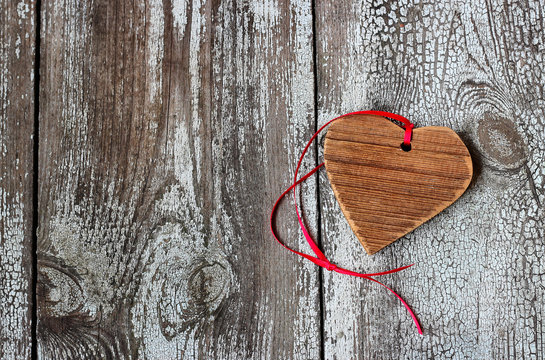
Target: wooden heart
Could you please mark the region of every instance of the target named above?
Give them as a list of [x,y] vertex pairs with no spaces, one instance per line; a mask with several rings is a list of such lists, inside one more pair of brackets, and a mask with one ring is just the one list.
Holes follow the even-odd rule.
[[471,181],[473,169],[470,155],[465,145],[454,131],[445,127],[432,127],[414,128],[410,151],[403,151],[401,147],[405,130],[384,117],[368,115],[349,115],[333,122],[327,132],[324,151],[325,165],[332,188],[341,208],[351,227],[368,254],[373,254],[410,232],[442,211],[462,195]]

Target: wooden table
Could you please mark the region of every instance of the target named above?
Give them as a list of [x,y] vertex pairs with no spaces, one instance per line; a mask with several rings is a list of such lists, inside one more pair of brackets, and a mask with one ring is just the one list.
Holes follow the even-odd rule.
[[[437,1],[425,4],[402,1],[204,1],[20,1],[0,0],[0,359],[130,358],[135,359],[408,359],[443,358],[500,359],[510,358],[541,359],[545,356],[545,268],[543,257],[545,250],[545,5],[539,1]],[[306,222],[330,259],[340,266],[372,273],[415,262],[412,268],[380,279],[404,296],[421,320],[424,335],[418,335],[405,309],[387,291],[371,282],[326,271],[294,256],[273,241],[267,219],[275,198],[289,185],[301,148],[317,127],[339,114],[362,109],[385,110],[405,115],[419,126],[446,125],[458,132],[469,147],[476,171],[467,193],[451,207],[404,238],[373,256],[367,256],[342,215],[323,171],[301,188]],[[298,229],[291,201],[283,202],[276,222],[284,242],[306,252],[310,251]],[[316,145],[303,165],[307,169],[322,159],[322,144]]]

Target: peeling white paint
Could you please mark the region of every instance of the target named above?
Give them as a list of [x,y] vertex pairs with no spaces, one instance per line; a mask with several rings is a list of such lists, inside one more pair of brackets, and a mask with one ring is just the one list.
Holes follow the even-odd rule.
[[[201,106],[199,102],[201,87],[201,71],[199,62],[204,54],[201,54],[202,40],[207,32],[206,28],[206,24],[201,13],[202,9],[200,0],[195,0],[192,4],[192,13],[191,17],[192,21],[189,54],[190,54],[189,67],[192,101],[191,111],[192,116],[191,121],[193,134],[199,134],[202,121],[199,110]],[[200,135],[193,138],[195,149],[201,149],[202,145]],[[195,158],[195,164],[201,164],[202,160],[200,151],[194,151],[193,155]],[[196,179],[201,180],[200,166],[195,167]],[[182,143],[184,147],[187,147],[187,143]],[[189,157],[186,161],[193,161]]]
[[[147,83],[149,87],[148,92],[148,101],[153,104],[159,102],[162,88],[162,63],[164,56],[164,11],[161,1],[151,1],[145,4],[141,2],[140,6],[147,8],[147,35],[146,39],[148,64],[147,68],[149,72],[146,76],[150,79]],[[152,122],[150,125],[156,124]]]
[[[145,16],[145,98],[142,113],[170,101],[164,140],[158,132],[160,122],[143,115],[145,129],[165,143],[166,170],[150,171],[149,183],[122,177],[112,165],[108,174],[97,174],[86,150],[99,137],[86,127],[93,119],[81,89],[86,87],[82,56],[93,48],[90,5],[46,5],[54,19],[66,18],[62,34],[63,91],[60,97],[59,120],[67,139],[74,141],[66,158],[53,159],[49,165],[70,175],[50,193],[57,197],[42,250],[66,262],[81,277],[82,291],[77,292],[70,277],[56,269],[43,270],[57,287],[48,296],[57,302],[46,310],[61,318],[74,309],[105,320],[114,315],[118,301],[131,294],[127,325],[132,332],[129,346],[138,345],[138,358],[316,358],[320,357],[317,268],[312,264],[294,259],[270,239],[263,210],[277,184],[289,184],[299,153],[313,130],[312,15],[311,2],[252,2],[236,8],[232,2],[222,2],[211,17],[211,2],[179,0],[166,10],[158,0],[138,5]],[[331,273],[325,273],[325,358],[389,357],[393,352],[412,359],[426,354],[468,354],[491,359],[509,336],[518,341],[505,346],[535,358],[541,344],[530,339],[542,330],[543,306],[535,300],[544,296],[536,284],[543,280],[543,208],[537,205],[524,172],[485,168],[469,194],[435,220],[372,258],[366,256],[344,221],[321,173],[326,253],[339,265],[362,270],[381,270],[415,261],[419,266],[384,279],[409,300],[430,335],[415,337],[411,322],[397,300],[375,284]],[[485,6],[458,2],[417,5],[376,1],[348,5],[346,18],[322,21],[317,45],[320,74],[320,124],[338,114],[372,106],[388,106],[416,119],[418,124],[447,124],[472,136],[470,127],[476,116],[509,102],[509,108],[497,110],[518,120],[515,125],[527,138],[530,151],[527,161],[541,204],[545,203],[544,183],[543,88],[537,83],[521,95],[515,91],[493,50],[507,51],[497,30],[473,35],[472,20],[478,29],[488,29]],[[187,41],[188,64],[173,63],[169,99],[164,92],[164,11],[172,11],[174,26],[178,33],[172,41]],[[236,273],[248,262],[236,251],[256,242],[277,256],[252,262],[253,271],[268,274],[273,284],[256,284]],[[525,40],[540,48],[542,40],[523,38],[514,43],[521,83],[532,83],[544,55],[526,51]],[[302,188],[306,219],[312,228],[317,222],[315,181],[309,180]],[[155,227],[146,239],[134,220],[143,200],[151,203],[144,217]],[[76,199],[79,176],[70,171],[90,168],[91,175],[84,199]],[[293,247],[309,251],[296,227],[287,231],[286,241]],[[254,314],[234,324],[223,325],[215,312],[221,310],[240,316]],[[233,197],[247,195],[259,183],[264,196],[231,205]],[[460,89],[462,80],[492,83],[489,90]],[[152,200],[137,197],[145,187],[159,189]],[[255,298],[240,300],[240,291],[255,285]],[[277,273],[270,269],[278,264],[296,264]],[[118,199],[121,182],[127,187],[127,198]],[[211,186],[209,198],[202,198],[203,182]],[[2,73],[0,96],[5,93],[7,76]],[[248,223],[245,213],[255,214],[255,223]],[[530,12],[532,25],[542,16]],[[307,169],[314,161],[311,153],[304,164]],[[523,15],[515,11],[509,13],[522,22]],[[180,75],[180,65],[188,66],[188,73]],[[83,29],[72,18],[83,17]],[[205,62],[212,55],[210,75]],[[255,225],[253,234],[241,232]],[[243,322],[251,323],[252,335]],[[288,334],[296,339],[277,339]],[[274,289],[286,290],[280,297]],[[388,345],[370,348],[371,343]],[[331,14],[317,14],[329,20]],[[10,195],[5,190],[0,201]]]
[[183,38],[184,32],[187,22],[187,16],[186,12],[189,5],[189,0],[174,0],[172,3],[172,13],[174,20],[174,26],[178,28],[179,38],[181,39]]
[[[31,348],[30,291],[31,262],[29,250],[31,239],[30,207],[31,203],[28,192],[30,188],[28,180],[24,175],[32,166],[26,160],[31,145],[20,140],[25,138],[32,128],[25,116],[32,116],[33,94],[33,84],[18,71],[35,69],[32,59],[34,50],[31,43],[22,44],[21,37],[33,37],[33,28],[27,18],[31,10],[32,3],[22,1],[16,6],[6,1],[0,1],[0,164],[0,349],[0,357],[8,359],[25,359],[30,357]],[[25,113],[27,108],[31,115]]]
[[[536,0],[523,6],[512,1],[471,3],[457,1],[416,4],[406,1],[385,5],[380,1],[353,2],[350,11],[339,13],[344,22],[325,21],[318,34],[318,65],[322,80],[318,95],[325,105],[320,111],[320,124],[347,111],[378,108],[406,115],[419,126],[446,125],[468,137],[480,151],[472,153],[483,164],[474,184],[455,204],[407,236],[373,256],[367,256],[344,219],[324,176],[321,188],[322,209],[326,252],[341,266],[368,272],[380,271],[414,263],[414,268],[380,278],[406,298],[424,327],[424,336],[418,336],[409,316],[400,303],[385,290],[367,281],[327,272],[324,277],[325,307],[325,357],[339,359],[442,357],[505,358],[519,353],[533,359],[541,358],[545,350],[543,342],[537,335],[544,330],[545,308],[540,300],[544,294],[542,284],[545,267],[540,259],[544,253],[541,229],[545,228],[545,215],[535,198],[523,167],[509,170],[513,165],[496,161],[493,168],[486,158],[493,149],[490,144],[479,144],[474,129],[486,113],[510,119],[527,144],[529,168],[542,205],[544,200],[542,163],[545,155],[543,111],[539,99],[543,99],[543,52],[535,51],[524,38],[543,31]],[[503,155],[521,151],[507,141],[500,144]],[[323,6],[316,16],[329,19],[333,7]],[[520,58],[525,60],[517,66],[524,68],[527,62],[533,71],[511,70]],[[538,43],[543,43],[543,37],[537,35]]]
[[27,17],[30,12],[30,6],[28,2],[29,1],[21,0],[17,5],[17,14],[19,19],[18,22],[20,26],[23,22],[23,21],[27,19]]

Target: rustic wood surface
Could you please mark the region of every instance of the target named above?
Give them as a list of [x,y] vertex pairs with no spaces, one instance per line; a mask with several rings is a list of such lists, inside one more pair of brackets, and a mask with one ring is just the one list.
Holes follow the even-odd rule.
[[[63,2],[44,1],[41,56],[38,267],[38,351],[42,358],[224,359],[229,358],[320,358],[319,278],[316,268],[281,251],[271,238],[267,223],[273,201],[290,179],[301,143],[311,135],[315,125],[312,62],[312,22],[310,1],[271,6],[256,3],[148,1],[144,3],[106,0],[91,3],[75,0]],[[306,188],[308,223],[317,228],[316,182]],[[280,232],[298,246],[293,216],[279,216]]]
[[464,195],[441,214],[373,256],[367,256],[340,213],[325,174],[321,174],[320,190],[322,229],[324,249],[338,265],[371,272],[414,263],[409,270],[381,278],[406,298],[423,325],[424,336],[418,335],[406,311],[395,298],[374,284],[328,272],[324,274],[323,290],[325,358],[349,359],[388,358],[404,359],[423,358],[450,358],[495,359],[513,358],[542,359],[545,355],[544,295],[545,265],[543,261],[545,230],[545,97],[543,81],[545,74],[545,8],[541,1],[440,1],[425,3],[406,1],[376,1],[316,2],[317,74],[319,125],[341,113],[368,108],[401,113],[419,126],[448,126],[455,130],[468,145],[475,165],[474,181]]
[[[283,1],[182,0],[168,1],[51,1],[32,2],[0,0],[0,175],[2,222],[0,228],[0,358],[43,359],[212,359],[524,358],[541,360],[545,355],[544,335],[545,169],[545,6],[539,1],[438,1],[434,2],[289,0]],[[468,144],[476,172],[468,191],[444,212],[373,256],[368,256],[353,234],[334,197],[325,171],[302,187],[304,218],[332,262],[349,269],[372,272],[415,263],[409,270],[380,278],[407,299],[423,325],[424,335],[418,335],[405,309],[387,291],[368,281],[321,270],[291,254],[274,242],[268,228],[268,215],[275,198],[289,185],[300,150],[317,126],[344,112],[367,109],[387,110],[405,115],[419,126],[449,126]],[[281,237],[294,248],[309,251],[297,227],[290,200],[281,205],[276,221]],[[37,247],[36,307],[32,306],[32,248]],[[323,156],[321,142],[309,155],[303,167],[308,170]],[[40,70],[38,99],[34,99],[34,71]],[[33,137],[37,102],[39,137]],[[38,32],[40,56],[35,58]],[[37,177],[37,197],[32,182]]]
[[31,357],[32,331],[32,297],[33,258],[32,253],[34,160],[33,143],[35,110],[34,104],[35,42],[35,17],[34,2],[25,0],[16,3],[8,0],[0,0],[0,359],[26,359]]
[[432,126],[413,129],[411,142],[403,150],[402,146],[405,130],[384,117],[367,115],[349,115],[335,121],[328,129],[324,144],[324,161],[329,182],[341,209],[356,236],[368,254],[372,255],[408,233],[442,211],[460,197],[470,184],[472,177],[472,160],[466,146],[451,128]]

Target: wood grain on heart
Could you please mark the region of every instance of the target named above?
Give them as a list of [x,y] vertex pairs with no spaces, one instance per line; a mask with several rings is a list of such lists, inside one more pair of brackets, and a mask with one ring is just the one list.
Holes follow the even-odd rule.
[[462,195],[471,181],[473,169],[470,154],[459,136],[450,128],[433,126],[413,129],[410,152],[400,149],[405,130],[384,117],[367,115],[349,115],[334,122],[328,130],[325,141],[324,154],[326,170],[334,193],[351,227],[368,254],[373,254],[410,232],[442,211]]

